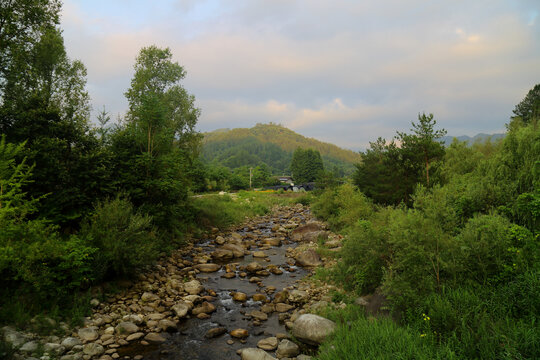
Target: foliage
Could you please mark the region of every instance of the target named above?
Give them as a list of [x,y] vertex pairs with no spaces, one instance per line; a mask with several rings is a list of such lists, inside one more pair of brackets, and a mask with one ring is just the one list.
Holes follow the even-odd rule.
[[84,222],[81,231],[81,236],[85,238],[90,245],[98,250],[94,257],[94,275],[96,279],[104,279],[113,276],[125,276],[130,275],[137,269],[154,261],[157,256],[159,244],[156,235],[156,231],[152,225],[152,217],[135,212],[132,204],[121,195],[113,199],[106,200],[97,204],[94,211]]
[[353,177],[354,183],[368,196],[378,203],[388,205],[403,202],[411,204],[410,197],[419,183],[429,186],[433,186],[433,181],[430,182],[430,178],[437,178],[438,161],[444,156],[444,147],[438,140],[445,135],[446,130],[435,130],[436,122],[431,114],[418,115],[418,123],[412,123],[413,127],[410,134],[398,132],[396,137],[390,143],[380,137],[376,142],[370,143],[370,148],[362,154],[362,163],[356,164],[356,171]]
[[514,115],[520,119],[524,124],[528,124],[533,122],[537,122],[540,115],[540,84],[537,84],[530,90],[525,97],[520,103],[516,105],[513,111]]
[[306,149],[298,148],[294,151],[290,166],[291,172],[295,182],[300,184],[304,183],[313,182],[324,173],[323,163],[319,152],[313,149]]

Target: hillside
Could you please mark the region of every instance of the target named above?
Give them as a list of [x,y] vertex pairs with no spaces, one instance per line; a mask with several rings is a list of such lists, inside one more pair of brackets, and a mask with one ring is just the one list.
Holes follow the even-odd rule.
[[[494,142],[505,137],[505,134],[498,133],[494,134],[487,134],[481,133],[472,137],[465,135],[455,137],[460,141],[465,141],[470,144],[474,144],[476,142],[481,142],[481,143],[485,142],[489,139]],[[444,136],[441,140],[443,141],[445,146],[448,146],[453,142],[454,136]]]
[[325,169],[330,170],[337,168],[342,175],[351,173],[354,168],[353,164],[360,161],[360,155],[350,150],[342,149],[335,145],[322,142],[312,138],[308,138],[282,126],[273,124],[258,124],[252,128],[222,129],[204,134],[202,157],[209,162],[215,162],[230,168],[234,168],[246,165],[255,166],[264,163],[268,165],[274,174],[288,173],[293,151],[298,147],[315,149],[320,152],[324,163]]

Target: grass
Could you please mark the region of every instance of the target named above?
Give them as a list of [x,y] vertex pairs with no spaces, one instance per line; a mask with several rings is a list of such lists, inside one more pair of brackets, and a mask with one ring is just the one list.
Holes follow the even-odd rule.
[[197,213],[197,224],[202,227],[208,227],[212,226],[224,229],[243,222],[248,217],[258,216],[266,214],[276,205],[287,205],[294,204],[301,195],[289,192],[281,194],[273,192],[245,191],[241,191],[237,193],[221,195],[206,195],[194,198],[193,203]]
[[321,314],[337,323],[337,328],[331,337],[321,345],[316,360],[331,360],[338,359],[342,360],[381,359],[409,359],[413,360],[434,359],[457,359],[456,354],[447,347],[439,345],[431,334],[423,334],[411,328],[398,325],[389,318],[366,318],[363,314],[363,309],[358,306],[350,305],[344,310],[328,308],[323,310]]

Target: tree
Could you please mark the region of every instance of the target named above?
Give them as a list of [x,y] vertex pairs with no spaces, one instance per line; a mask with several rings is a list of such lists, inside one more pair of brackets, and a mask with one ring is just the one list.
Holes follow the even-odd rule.
[[537,84],[529,91],[525,97],[520,103],[516,105],[513,112],[517,118],[518,117],[526,124],[531,123],[540,116],[540,84]]
[[130,87],[125,94],[129,102],[129,109],[124,127],[117,131],[112,142],[115,166],[115,176],[118,188],[126,191],[136,206],[153,217],[155,225],[166,233],[178,236],[182,234],[181,220],[186,217],[187,195],[190,178],[190,173],[199,150],[200,136],[194,129],[200,111],[194,105],[195,98],[182,87],[180,81],[185,77],[185,70],[177,63],[172,61],[172,54],[169,49],[161,49],[155,46],[142,48],[134,65],[135,73]]
[[324,171],[324,167],[320,153],[318,150],[297,148],[293,154],[290,167],[293,178],[298,183],[314,182],[320,174]]

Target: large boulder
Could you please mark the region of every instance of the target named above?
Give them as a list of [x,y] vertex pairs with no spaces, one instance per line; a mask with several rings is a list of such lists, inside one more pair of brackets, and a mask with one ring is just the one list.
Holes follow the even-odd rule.
[[296,264],[303,267],[314,267],[322,265],[322,262],[319,255],[318,254],[314,249],[309,249],[299,253],[296,257]]
[[116,327],[115,329],[117,334],[131,334],[136,332],[139,330],[138,326],[131,322],[125,321],[124,322],[120,322]]
[[172,307],[173,312],[180,318],[182,318],[186,316],[191,308],[190,304],[187,303],[182,301],[178,303],[173,306]]
[[276,358],[275,358],[270,355],[265,351],[261,349],[255,348],[247,348],[239,350],[241,351],[241,360],[276,360]]
[[195,266],[196,269],[204,273],[210,273],[218,271],[221,267],[220,265],[212,263],[207,263],[203,264],[199,264]]
[[229,244],[231,243],[223,245],[222,249],[228,250],[233,252],[234,257],[243,257],[244,255],[244,249],[241,245],[235,244]]
[[299,346],[293,342],[287,339],[283,339],[279,344],[276,353],[276,355],[279,359],[284,358],[292,358],[298,355],[300,351],[299,350]]
[[322,223],[316,222],[309,222],[308,224],[298,227],[291,232],[290,237],[292,241],[299,242],[316,242],[320,236],[327,237],[327,233],[323,229]]
[[293,322],[292,332],[293,336],[305,343],[313,345],[318,345],[322,343],[326,337],[332,333],[335,330],[336,324],[332,321],[320,316],[312,314],[302,314]]
[[230,260],[234,258],[234,253],[230,250],[219,248],[212,252],[211,255],[213,259],[218,260],[224,261],[225,260]]

